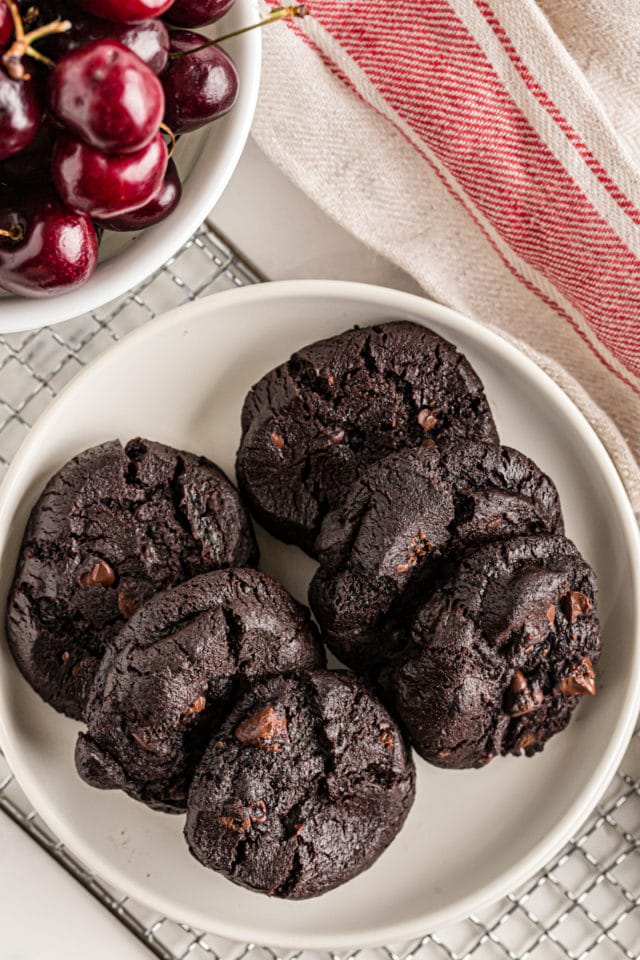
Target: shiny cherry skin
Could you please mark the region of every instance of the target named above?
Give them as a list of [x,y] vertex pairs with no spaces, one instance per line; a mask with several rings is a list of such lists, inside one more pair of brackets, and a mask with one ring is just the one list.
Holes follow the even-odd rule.
[[51,190],[31,192],[13,200],[0,209],[0,228],[5,229],[18,225],[22,228],[24,235],[19,241],[0,236],[0,287],[11,293],[32,297],[50,297],[71,291],[87,281],[96,267],[98,255],[98,241],[96,231],[89,217],[66,208]]
[[0,181],[12,185],[39,185],[49,184],[52,178],[51,169],[51,161],[54,143],[60,131],[50,120],[45,119],[40,126],[34,138],[23,150],[0,162]]
[[135,24],[117,24],[83,14],[78,16],[73,16],[71,29],[67,32],[50,36],[39,44],[39,49],[56,62],[66,54],[97,40],[112,39],[121,43],[139,58],[156,74],[160,73],[167,64],[169,45],[168,30],[162,21],[157,19],[146,20]]
[[1,0],[0,5],[0,50],[4,49],[8,44],[13,34],[13,23],[9,8],[5,2]]
[[54,185],[63,202],[73,209],[81,211],[98,220],[106,220],[144,206],[161,190],[168,163],[168,152],[163,136],[159,132],[152,141],[136,153],[120,155],[108,155],[67,134],[62,134],[55,144],[52,164]]
[[121,232],[142,230],[163,220],[170,215],[179,203],[182,193],[181,183],[174,161],[170,160],[163,183],[158,194],[142,207],[124,214],[105,220],[96,220],[95,222],[98,227],[113,231]]
[[77,0],[79,6],[89,13],[97,17],[121,23],[135,23],[146,19],[159,17],[171,7],[173,0]]
[[38,97],[35,78],[18,80],[11,79],[0,67],[0,161],[24,149],[34,138],[41,122],[42,112]]
[[201,27],[215,22],[225,15],[232,7],[236,0],[176,0],[163,18],[170,24],[181,27]]
[[98,40],[69,53],[60,60],[48,76],[47,85],[49,106],[56,117],[77,136],[90,145],[105,152],[119,154],[137,151],[150,142],[157,133],[164,111],[163,89],[157,77],[144,63],[121,43],[109,40]]
[[[238,74],[234,63],[221,47],[214,45],[175,59],[171,59],[160,77],[165,91],[165,121],[175,135],[191,132],[226,114],[235,104],[238,93]],[[190,31],[172,30],[170,34],[170,52],[190,51],[209,41],[205,36]]]

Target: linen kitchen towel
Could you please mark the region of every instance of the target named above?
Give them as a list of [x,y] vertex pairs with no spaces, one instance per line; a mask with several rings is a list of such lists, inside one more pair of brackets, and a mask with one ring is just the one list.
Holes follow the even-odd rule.
[[371,0],[312,0],[308,17],[264,31],[265,53],[262,93],[253,133],[262,149],[330,215],[360,239],[414,276],[428,295],[517,340],[569,392],[599,432],[623,476],[636,510],[640,510],[640,474],[634,458],[640,456],[640,23],[636,0]]

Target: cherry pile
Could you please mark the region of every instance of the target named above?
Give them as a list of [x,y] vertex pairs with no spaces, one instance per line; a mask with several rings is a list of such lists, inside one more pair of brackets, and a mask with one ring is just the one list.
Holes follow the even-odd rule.
[[[211,25],[230,10],[233,0],[15,0],[0,0],[0,289],[29,297],[51,296],[70,291],[87,281],[97,265],[99,240],[103,230],[125,231],[145,229],[170,215],[181,199],[181,182],[171,155],[177,138],[221,117],[234,107],[238,93],[238,75],[234,63],[218,43],[190,28]],[[260,24],[304,14],[304,5],[277,8]]]

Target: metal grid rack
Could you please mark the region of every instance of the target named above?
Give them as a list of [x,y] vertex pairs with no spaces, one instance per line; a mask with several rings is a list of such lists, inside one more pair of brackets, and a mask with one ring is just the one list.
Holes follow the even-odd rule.
[[[410,960],[561,960],[638,960],[640,956],[640,727],[610,788],[579,833],[544,870],[516,892],[465,921],[408,944],[356,950],[343,954],[294,951],[284,955],[283,960]],[[132,329],[165,310],[207,294],[262,280],[213,229],[204,226],[167,265],[139,288],[90,315],[35,332],[0,336],[0,478],[35,419],[62,387],[84,365]],[[29,804],[0,753],[0,811],[7,815],[84,887],[157,957],[169,960],[280,960],[278,952],[266,946],[233,943],[156,914],[106,885],[73,857],[49,830]]]

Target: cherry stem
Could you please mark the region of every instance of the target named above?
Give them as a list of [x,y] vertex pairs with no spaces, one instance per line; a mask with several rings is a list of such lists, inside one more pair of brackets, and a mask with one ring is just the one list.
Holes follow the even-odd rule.
[[25,51],[28,56],[37,61],[42,63],[48,67],[53,69],[55,66],[55,62],[50,59],[36,49],[29,46]]
[[305,3],[289,6],[276,8],[261,20],[248,26],[244,27],[212,40],[197,47],[184,51],[174,52],[169,55],[170,59],[177,59],[200,51],[256,29],[260,29],[269,24],[287,19],[301,18],[307,15],[309,6]]
[[177,141],[174,133],[168,125],[164,123],[160,123],[160,130],[165,133],[168,137],[170,141],[170,147],[168,153],[169,160],[171,159],[175,150]]
[[17,5],[14,0],[6,0],[6,3],[9,8],[13,21],[14,25],[15,39],[20,42],[24,37],[24,31],[23,22]]
[[66,32],[73,26],[70,20],[55,20],[28,33],[24,38],[25,42],[31,45],[36,41],[46,36],[53,34]]
[[24,239],[24,232],[23,228],[19,223],[11,226],[8,230],[0,229],[0,237],[5,237],[13,241],[18,242]]
[[28,56],[42,63],[51,68],[55,66],[54,62],[33,47],[33,43],[47,36],[68,31],[73,26],[69,20],[55,20],[28,33],[25,33],[23,21],[15,0],[6,0],[14,23],[15,38],[13,43],[3,55],[2,61],[10,77],[17,80],[27,80],[31,77],[26,71],[22,62],[23,56]]

